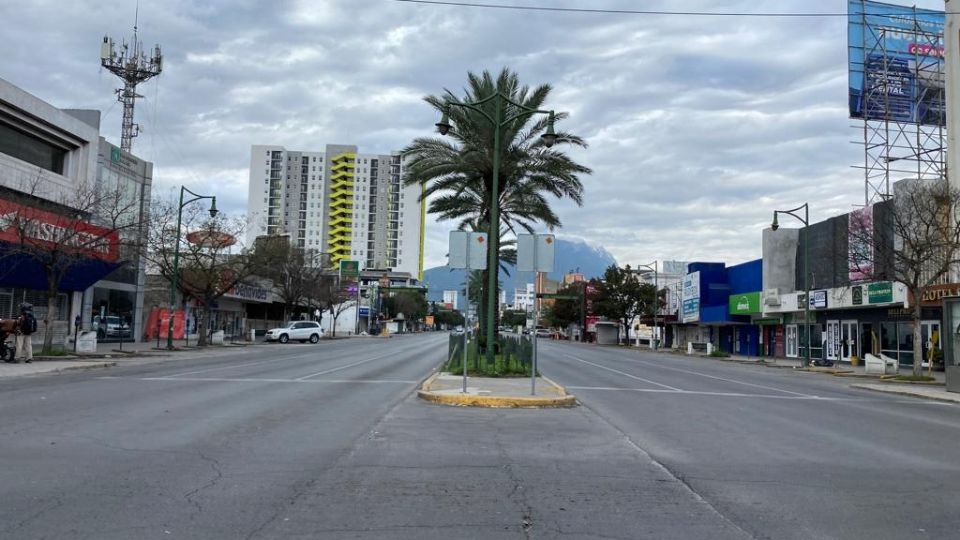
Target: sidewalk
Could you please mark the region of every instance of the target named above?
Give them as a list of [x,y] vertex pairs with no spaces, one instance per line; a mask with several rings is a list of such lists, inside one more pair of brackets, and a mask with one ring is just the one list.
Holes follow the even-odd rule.
[[568,394],[563,387],[544,377],[536,377],[536,395],[531,395],[531,381],[530,377],[520,378],[502,378],[468,377],[467,393],[463,393],[462,376],[442,372],[435,374],[426,380],[418,392],[418,397],[430,402],[454,406],[486,407],[495,408],[540,408],[573,407],[576,402],[575,396]]
[[871,384],[850,384],[851,388],[861,389],[890,394],[900,395],[938,401],[960,404],[960,393],[947,392],[945,387],[941,386],[918,385],[887,383]]
[[[640,351],[661,354],[670,354],[690,358],[696,357],[711,360],[726,362],[734,362],[744,364],[775,368],[787,368],[799,370],[802,366],[802,359],[796,358],[774,357],[764,357],[733,355],[726,357],[713,357],[703,354],[697,354],[689,355],[678,349],[664,349],[656,352],[641,346]],[[879,379],[881,375],[867,374],[864,365],[852,366],[848,363],[837,362],[833,367],[823,367],[811,366],[805,371],[825,373],[854,378]],[[945,384],[945,374],[941,371],[933,371],[930,375],[940,384]],[[899,374],[908,375],[913,373],[910,369],[900,368]],[[928,375],[928,371],[924,368],[922,375]]]
[[41,356],[36,348],[33,363],[0,363],[0,378],[15,377],[49,373],[56,373],[73,370],[112,367],[127,363],[143,363],[184,358],[194,355],[204,355],[214,351],[223,351],[242,348],[246,345],[261,345],[263,341],[232,344],[212,345],[201,349],[196,347],[194,341],[186,342],[179,340],[174,342],[175,350],[165,350],[166,343],[161,341],[161,350],[156,349],[156,342],[124,343],[120,352],[120,343],[98,343],[96,354],[74,354],[70,348],[66,356]]

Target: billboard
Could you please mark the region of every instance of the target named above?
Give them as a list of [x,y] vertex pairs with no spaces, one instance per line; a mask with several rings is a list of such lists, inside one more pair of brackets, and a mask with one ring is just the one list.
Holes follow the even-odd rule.
[[682,323],[695,322],[699,321],[700,309],[700,272],[698,271],[686,275],[683,280],[681,316]]
[[849,104],[850,116],[855,118],[935,125],[945,125],[944,85],[945,77],[943,29],[945,24],[945,12],[863,0],[848,0],[848,26]]

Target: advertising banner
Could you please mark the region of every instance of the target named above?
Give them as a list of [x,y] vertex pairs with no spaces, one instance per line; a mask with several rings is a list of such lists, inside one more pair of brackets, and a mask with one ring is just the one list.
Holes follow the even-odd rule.
[[866,206],[850,213],[848,217],[848,279],[853,282],[868,280],[874,272],[873,263],[874,256],[873,249],[874,243],[873,232],[874,228],[872,206]]
[[945,125],[944,89],[944,52],[943,33],[945,22],[945,12],[864,0],[848,0],[848,23],[849,105],[851,117],[869,120],[884,120],[932,125]]
[[684,276],[683,283],[681,311],[682,316],[681,319],[683,323],[694,322],[699,321],[700,313],[700,272],[694,272]]
[[118,261],[119,234],[116,230],[100,227],[84,221],[74,219],[54,213],[22,205],[6,200],[0,200],[0,241],[20,244],[21,242],[44,249],[53,249],[63,252],[71,252],[108,262]]

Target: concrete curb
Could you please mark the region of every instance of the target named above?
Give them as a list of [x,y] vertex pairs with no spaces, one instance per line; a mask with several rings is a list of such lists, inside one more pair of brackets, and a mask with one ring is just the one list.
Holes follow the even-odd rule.
[[428,378],[417,392],[418,398],[428,402],[449,406],[462,407],[507,408],[569,408],[576,405],[576,397],[566,393],[566,389],[543,376],[541,380],[556,387],[563,395],[557,397],[523,396],[509,396],[446,394],[441,394],[431,391],[432,382],[440,375],[439,371]]
[[943,396],[919,394],[906,389],[899,390],[891,386],[890,388],[878,388],[866,385],[858,384],[850,384],[850,388],[860,389],[875,392],[909,397],[934,401],[950,403],[960,405],[960,397],[954,398]]

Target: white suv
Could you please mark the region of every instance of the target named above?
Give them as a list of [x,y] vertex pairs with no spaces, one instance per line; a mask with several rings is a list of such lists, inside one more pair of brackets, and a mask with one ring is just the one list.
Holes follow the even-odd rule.
[[308,341],[312,343],[317,343],[322,335],[323,331],[319,323],[312,321],[291,321],[282,327],[269,330],[265,336],[265,341],[278,341],[281,343],[286,343],[291,340],[296,340],[302,343]]

